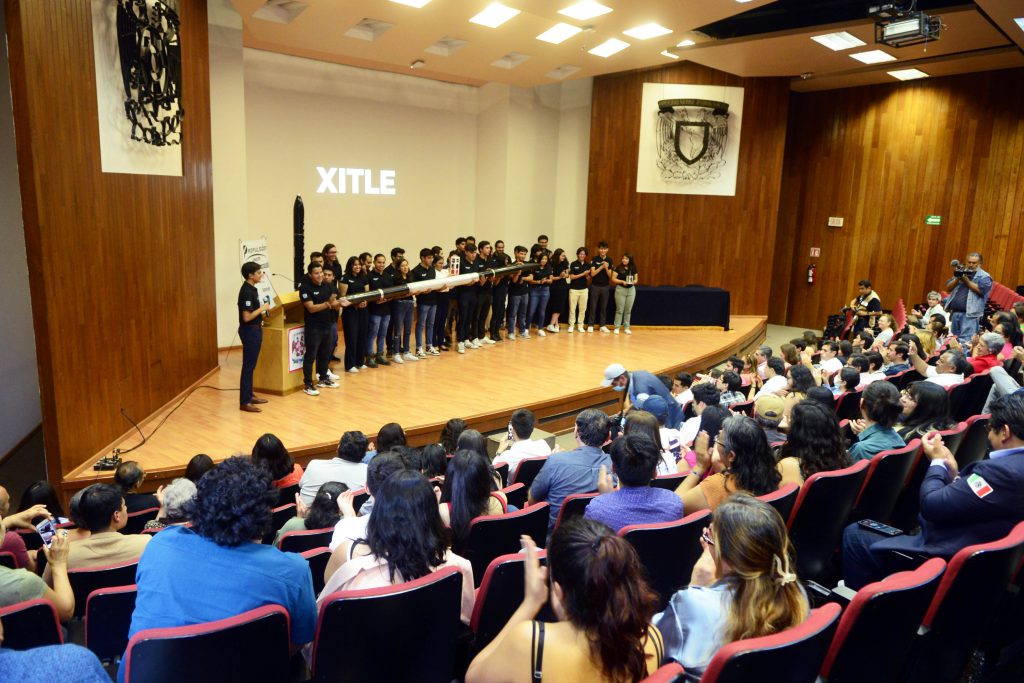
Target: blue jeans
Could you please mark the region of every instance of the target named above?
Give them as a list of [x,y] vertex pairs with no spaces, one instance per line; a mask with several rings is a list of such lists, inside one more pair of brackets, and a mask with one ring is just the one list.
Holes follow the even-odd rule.
[[976,317],[971,318],[966,316],[964,311],[951,312],[951,318],[950,331],[955,336],[964,344],[969,344],[973,336],[978,333],[980,318]]
[[531,288],[529,294],[529,306],[527,320],[527,326],[535,324],[540,328],[544,328],[544,321],[548,302],[550,298],[550,289],[549,285],[538,285]]
[[[385,344],[387,335],[387,331],[391,316],[386,306],[381,312],[371,312],[369,316],[369,323],[366,348],[369,355],[383,355],[385,348]],[[374,350],[376,341],[376,351]]]
[[[433,334],[437,305],[432,303],[422,303],[417,304],[416,341],[417,350],[433,346]],[[425,347],[424,344],[424,336],[425,338]]]
[[523,334],[527,329],[526,319],[527,309],[529,305],[529,294],[522,294],[520,295],[509,295],[508,299],[507,314],[507,333],[513,335],[518,327],[518,334]]
[[392,347],[395,353],[408,353],[410,338],[412,330],[414,304],[411,299],[393,301],[392,314],[392,320],[394,336]]
[[253,397],[253,373],[257,364],[263,339],[261,325],[240,325],[238,331],[242,346],[242,366],[240,382],[240,405],[250,404]]
[[858,590],[868,584],[881,580],[894,572],[906,568],[897,564],[895,555],[891,549],[877,547],[878,543],[885,540],[889,537],[862,527],[857,522],[847,526],[844,532],[842,542],[843,578],[846,586],[854,590]]

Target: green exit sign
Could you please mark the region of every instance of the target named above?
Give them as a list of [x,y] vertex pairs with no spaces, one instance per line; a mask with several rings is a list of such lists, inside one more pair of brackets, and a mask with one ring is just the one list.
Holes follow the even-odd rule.
[[927,215],[925,221],[925,225],[932,225],[937,226],[941,225],[942,217],[938,215]]

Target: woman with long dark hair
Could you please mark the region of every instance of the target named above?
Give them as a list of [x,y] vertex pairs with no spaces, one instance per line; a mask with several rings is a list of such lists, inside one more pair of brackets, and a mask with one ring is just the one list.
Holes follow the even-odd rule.
[[906,444],[893,428],[902,411],[899,392],[889,381],[877,381],[870,384],[863,390],[861,398],[861,419],[852,421],[850,425],[856,437],[856,442],[851,445],[849,453],[852,460],[870,459],[876,454],[885,450],[901,448]]
[[[332,528],[337,524],[341,517],[339,502],[341,494],[350,489],[347,485],[339,482],[331,481],[321,485],[308,509],[303,505],[298,506],[296,516],[289,520],[278,530],[274,540],[274,545],[278,546],[283,535],[293,531],[318,530]],[[302,503],[300,498],[296,503]]]
[[[547,568],[540,566],[534,541],[525,535],[522,540],[527,553],[524,600],[496,638],[474,658],[465,677],[466,683],[526,683],[535,681],[637,683],[658,668],[663,656],[660,632],[650,624],[657,600],[647,583],[637,553],[629,542],[614,535],[608,527],[591,519],[575,518],[557,527],[547,547]],[[549,599],[558,621],[554,623],[537,622],[535,616]]]
[[[734,414],[731,410],[720,405],[707,405],[701,413],[698,431],[708,433],[708,450],[713,448],[721,430],[723,422]],[[697,464],[697,454],[692,448],[677,462],[677,473],[686,473],[692,470]]]
[[[342,318],[345,342],[344,365],[347,372],[356,373],[367,366],[363,364],[367,356],[366,345],[369,321],[366,301],[355,305],[344,307],[342,311]],[[357,294],[367,291],[368,281],[359,257],[351,256],[347,261],[342,277],[338,281],[339,296],[344,297],[350,294]]]
[[901,414],[894,428],[904,443],[919,438],[932,431],[942,431],[956,426],[956,421],[950,418],[950,404],[947,391],[941,386],[932,382],[923,381],[911,383],[900,395]]
[[[405,361],[419,361],[418,357],[411,352],[410,340],[413,329],[413,315],[415,304],[411,297],[393,300],[391,304],[393,331],[393,343],[394,355],[393,359],[396,364],[401,364]],[[402,258],[395,268],[392,277],[394,286],[406,285],[409,281],[410,266],[407,259]]]
[[[778,489],[781,479],[764,432],[752,419],[744,415],[733,415],[723,422],[722,429],[713,448],[709,448],[710,436],[702,430],[696,439],[694,449],[697,456],[697,464],[675,491],[683,501],[685,515],[704,509],[714,510],[731,494],[737,491],[744,491],[757,496],[766,494]],[[703,477],[710,470],[715,472],[709,476]]]
[[438,443],[425,445],[421,451],[421,470],[424,475],[430,479],[439,479],[443,482],[447,466],[447,459],[444,447]]
[[449,533],[442,521],[434,492],[429,482],[421,473],[402,469],[390,475],[374,491],[374,508],[367,524],[366,537],[355,541],[343,541],[333,551],[324,574],[328,579],[318,599],[318,607],[331,594],[338,591],[397,585],[423,577],[445,566],[458,567],[463,578],[461,617],[464,623],[469,624],[475,598],[472,566],[469,561],[449,551]]
[[274,487],[279,489],[288,487],[299,483],[303,473],[303,468],[298,464],[294,462],[281,440],[273,434],[265,433],[255,443],[251,452],[252,461],[270,474]]
[[334,273],[335,281],[340,281],[342,274],[343,274],[341,264],[338,258],[337,246],[331,243],[326,243],[321,252],[323,256],[323,267],[325,270],[329,269]]
[[666,610],[654,617],[653,622],[664,636],[666,658],[679,662],[685,669],[688,680],[699,680],[711,658],[722,646],[735,641],[779,633],[801,623],[809,613],[809,604],[796,576],[794,554],[784,521],[772,506],[745,493],[735,493],[714,511],[701,539],[703,554],[694,567],[689,585],[672,597]]
[[551,322],[547,330],[557,334],[560,330],[559,321],[562,314],[568,312],[568,294],[569,288],[568,279],[569,262],[564,249],[558,248],[553,253],[550,260],[552,275],[552,282],[550,286],[550,300],[547,308]]
[[614,288],[614,297],[616,308],[614,322],[614,334],[620,334],[620,328],[624,328],[625,334],[631,334],[630,324],[631,312],[634,304],[636,292],[635,287],[638,283],[638,275],[634,259],[631,253],[627,252],[621,256],[620,263],[610,272],[610,281]]
[[850,460],[843,443],[834,410],[816,401],[806,400],[794,405],[790,419],[788,437],[781,448],[778,470],[782,478],[780,487],[793,483],[801,486],[805,480],[817,472],[838,470],[849,466]]
[[475,517],[501,515],[508,509],[503,494],[498,493],[492,494],[492,476],[489,460],[472,450],[459,450],[449,462],[444,480],[439,509],[442,521],[452,530],[452,547],[455,552],[464,552],[468,540],[470,524]]
[[466,422],[460,418],[452,418],[447,421],[444,426],[440,435],[440,443],[444,448],[447,455],[454,455],[458,447],[458,441],[461,434],[467,427]]

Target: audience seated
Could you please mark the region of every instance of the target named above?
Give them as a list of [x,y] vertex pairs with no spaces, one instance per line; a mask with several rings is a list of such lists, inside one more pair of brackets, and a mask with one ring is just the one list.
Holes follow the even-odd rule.
[[464,450],[469,450],[478,454],[490,462],[490,460],[487,449],[487,440],[477,429],[465,429],[459,436],[456,445],[456,452]]
[[[8,530],[2,537],[2,543],[0,543],[0,551],[5,551],[13,554],[18,568],[24,568],[32,572],[36,572],[36,551],[28,551],[22,536],[13,530]],[[6,488],[0,485],[0,518],[9,517],[10,505],[10,497]]]
[[[724,421],[721,431],[713,448],[709,450],[710,436],[703,430],[696,441],[697,464],[676,490],[684,505],[684,514],[688,515],[703,509],[715,510],[730,494],[740,491],[761,495],[777,490],[781,479],[763,430],[750,418],[743,415],[733,415]],[[710,468],[715,472],[701,481]]]
[[[659,668],[663,655],[660,633],[650,623],[657,599],[646,582],[638,556],[629,542],[612,534],[606,526],[591,520],[575,518],[558,527],[547,546],[547,568],[540,566],[534,541],[525,536],[523,541],[527,554],[524,599],[497,637],[473,659],[465,678],[466,683],[553,681],[568,683],[598,681],[639,681]],[[534,621],[538,613],[549,599],[558,621],[552,624]]]
[[544,439],[531,440],[535,425],[535,415],[528,409],[518,409],[511,414],[509,426],[509,431],[500,444],[493,462],[494,467],[507,463],[510,475],[515,472],[521,460],[531,457],[538,457],[550,455],[551,449]]
[[746,402],[748,399],[747,395],[742,391],[742,379],[738,373],[731,371],[725,371],[718,382],[718,387],[721,392],[720,403],[723,407],[728,407],[736,403]]
[[969,545],[993,541],[1004,536],[1018,523],[1024,520],[1024,395],[1014,394],[999,399],[992,404],[987,436],[992,449],[989,458],[972,463],[959,472],[954,458],[937,433],[928,434],[922,440],[925,456],[931,461],[920,489],[920,512],[921,534],[886,537],[853,523],[846,528],[843,541],[843,572],[846,585],[856,590],[903,567],[895,562],[893,550],[925,557],[951,558],[957,551]]
[[362,461],[366,455],[369,441],[361,431],[346,431],[339,441],[335,457],[329,460],[315,459],[308,463],[300,481],[300,494],[302,502],[308,506],[312,504],[314,498],[325,482],[339,482],[345,484],[349,490],[365,487],[367,467]]
[[680,440],[683,447],[690,448],[701,428],[701,422],[700,417],[703,410],[709,406],[719,406],[721,394],[713,382],[703,382],[692,386],[693,400],[691,406],[695,416],[686,420],[680,428]]
[[850,460],[842,441],[838,421],[833,409],[810,399],[795,406],[790,419],[788,437],[781,449],[777,468],[781,476],[780,487],[793,483],[798,485],[817,472],[838,470],[849,466]]
[[915,370],[928,381],[947,388],[963,383],[966,372],[970,370],[970,366],[960,353],[950,351],[946,351],[940,354],[934,366],[928,364],[918,353],[918,347],[911,343],[909,359]]
[[907,344],[901,343],[896,343],[885,349],[884,356],[886,363],[883,368],[883,372],[887,377],[895,375],[910,369],[909,354],[909,348]]
[[691,374],[686,372],[680,372],[673,378],[670,392],[678,403],[683,406],[693,400],[693,394],[691,388],[693,382],[693,378]]
[[296,516],[289,520],[277,531],[273,544],[277,547],[283,534],[295,531],[317,530],[334,528],[341,519],[340,499],[342,494],[350,489],[347,485],[339,482],[330,481],[322,484],[308,507],[304,504],[300,497],[296,502]]
[[906,444],[893,428],[902,411],[899,391],[891,383],[883,381],[870,384],[862,393],[861,402],[862,419],[855,420],[850,423],[856,441],[850,446],[849,453],[853,461],[872,458],[876,454],[885,450],[901,448]]
[[550,504],[548,534],[553,529],[563,502],[568,495],[597,491],[599,473],[602,466],[608,467],[611,463],[609,456],[600,449],[609,441],[609,420],[607,415],[596,409],[587,409],[578,414],[575,421],[574,432],[577,448],[567,452],[556,453],[548,458],[531,485],[528,500],[528,505],[545,500]]
[[[713,448],[715,441],[720,433],[723,422],[735,413],[730,410],[719,405],[710,405],[703,409],[699,417],[699,431],[707,432],[709,436],[709,448]],[[697,455],[693,449],[689,448],[677,464],[677,473],[688,473],[697,463]]]
[[430,479],[438,479],[442,481],[446,472],[448,460],[443,446],[438,443],[425,445],[420,452],[421,472]]
[[768,394],[780,394],[787,386],[787,381],[785,364],[781,358],[770,358],[767,360],[766,373],[766,379],[763,385],[755,395],[755,399]]
[[[95,655],[90,650],[75,644],[63,644],[39,647],[18,651],[0,647],[0,680],[22,683],[51,683],[56,680],[65,683],[110,683],[110,678]],[[0,621],[0,646],[3,641],[3,625]]]
[[830,409],[834,410],[836,403],[835,398],[831,390],[825,386],[816,386],[807,391],[807,398],[822,404]]
[[824,377],[830,378],[841,370],[843,366],[843,362],[838,356],[840,347],[838,342],[833,341],[827,341],[822,344],[821,351],[820,369]]
[[[642,402],[643,409],[632,408],[626,413],[622,436],[636,434],[645,436],[658,446],[660,456],[657,465],[656,476],[660,474],[672,474],[677,472],[677,461],[675,453],[668,449],[668,445],[663,438],[663,429],[654,414],[646,410],[647,408],[662,409],[665,400],[658,396],[653,396]],[[675,450],[679,453],[678,435],[675,439]],[[670,432],[678,434],[678,430],[664,430]]]
[[458,439],[461,434],[467,427],[466,422],[460,418],[453,418],[448,420],[442,430],[440,437],[440,444],[444,447],[446,455],[452,455],[456,452]]
[[[1003,351],[1006,341],[1002,335],[994,332],[989,332],[981,335],[970,351],[970,356],[966,358],[974,373],[984,372],[1002,363],[999,354]],[[950,348],[956,351],[962,350],[960,343],[955,339],[950,342]]]
[[767,394],[758,398],[754,405],[754,419],[756,423],[764,432],[769,444],[784,442],[788,436],[779,431],[779,426],[784,417],[785,401],[782,397],[772,394]]
[[161,506],[160,502],[154,494],[143,493],[139,492],[145,478],[145,472],[137,461],[124,461],[115,469],[114,480],[115,485],[120,488],[125,501],[127,512],[132,513]]
[[455,455],[449,462],[439,502],[439,512],[443,524],[451,529],[452,547],[455,552],[463,552],[468,541],[470,524],[475,517],[501,515],[506,511],[507,503],[503,493],[499,492],[492,493],[492,471],[485,456],[471,450],[458,450]]
[[[309,566],[303,558],[260,543],[272,520],[271,508],[278,497],[267,469],[243,457],[232,457],[219,464],[200,479],[190,513],[193,527],[175,526],[154,535],[140,561],[136,580],[138,592],[128,637],[145,629],[181,626],[208,622],[233,616],[269,604],[279,604],[289,611],[292,645],[297,646],[313,641],[317,614]],[[124,669],[123,661],[117,677],[123,681]]]
[[[367,526],[372,513],[373,505],[369,505],[366,512],[359,516],[353,508],[354,491],[350,490],[341,494],[339,505],[343,516],[337,523],[329,547],[333,552],[343,541],[353,541],[365,537]],[[373,459],[367,469],[367,477],[366,488],[371,497],[369,503],[374,503],[374,496],[381,483],[394,472],[408,468],[409,464],[404,456],[395,452],[386,452]]]
[[[128,513],[125,499],[120,488],[107,484],[93,484],[85,489],[79,503],[80,514],[90,532],[90,536],[71,545],[67,561],[68,569],[86,568],[128,563],[138,560],[152,537],[147,534],[122,534],[118,532],[126,526]],[[50,565],[44,570],[43,577],[47,583],[53,586]]]
[[754,354],[754,358],[756,362],[757,374],[757,378],[762,381],[767,380],[767,360],[772,357],[772,350],[770,346],[766,345],[761,345],[756,350]]
[[[833,391],[836,398],[844,394],[856,391],[861,381],[861,374],[859,369],[855,366],[847,365],[842,368],[837,378]],[[852,355],[848,362],[853,359]]]
[[194,482],[187,478],[176,478],[169,485],[160,488],[156,494],[161,503],[157,518],[147,522],[143,529],[162,529],[168,526],[185,524],[189,521],[187,515],[187,507],[194,498],[197,490]]
[[407,445],[406,436],[402,427],[398,423],[393,422],[383,425],[378,431],[376,444],[371,443],[367,452],[363,458],[362,463],[367,464],[379,453],[385,453]]
[[[785,524],[777,511],[768,504],[744,493],[736,493],[715,510],[701,539],[703,554],[694,566],[689,586],[673,595],[666,610],[654,617],[653,623],[664,635],[666,658],[680,663],[692,681],[702,673],[718,649],[734,641],[778,633],[802,622],[809,613],[808,601],[796,576],[793,548],[789,541]],[[765,680],[773,680],[766,672]]]
[[399,584],[417,579],[443,567],[454,566],[463,574],[461,619],[467,625],[471,617],[475,598],[472,564],[467,560],[449,550],[450,534],[442,522],[435,494],[428,480],[420,473],[403,468],[384,479],[376,490],[374,512],[370,517],[364,538],[342,541],[333,551],[325,572],[326,584],[317,601],[321,605],[329,595],[338,591],[379,587]]
[[207,472],[214,467],[214,463],[212,459],[209,455],[201,453],[192,457],[186,467],[184,477],[195,483]]
[[[69,621],[74,613],[75,601],[67,573],[67,558],[70,545],[66,531],[62,529],[53,537],[50,548],[42,547],[47,560],[47,567],[51,575],[52,589],[40,577],[24,568],[12,569],[0,565],[0,607],[5,607],[29,600],[44,598],[53,604],[61,621]],[[6,531],[7,518],[0,518],[0,532]]]
[[616,532],[629,525],[673,521],[683,517],[683,503],[672,491],[650,486],[662,454],[660,448],[647,434],[627,434],[612,442],[610,449],[612,472],[618,479],[618,487],[614,486],[605,466],[601,468],[598,485],[601,495],[591,500],[583,516],[603,523]]
[[[33,529],[33,522],[43,517],[50,517],[58,524],[65,524],[68,520],[56,491],[48,481],[36,481],[26,489],[21,497],[17,515],[12,515],[10,528],[18,528]],[[32,515],[25,514],[33,511],[36,513]]]
[[274,434],[267,433],[260,437],[253,446],[251,454],[252,462],[263,468],[270,474],[273,487],[278,489],[291,487],[299,483],[303,474],[302,466],[294,462],[284,445]]
[[907,443],[932,431],[942,431],[956,426],[956,421],[950,418],[950,403],[947,390],[934,383],[928,382],[913,382],[900,394],[901,413],[894,427],[901,439]]

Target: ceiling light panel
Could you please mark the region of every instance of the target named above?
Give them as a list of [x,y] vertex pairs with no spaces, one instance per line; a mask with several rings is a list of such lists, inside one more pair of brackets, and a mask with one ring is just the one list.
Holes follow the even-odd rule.
[[609,57],[629,47],[629,43],[615,38],[611,38],[600,45],[588,51],[591,54],[605,58]]
[[554,44],[559,44],[582,31],[580,28],[564,23],[559,23],[536,37],[535,39]]
[[584,21],[612,12],[612,9],[599,3],[594,0],[583,0],[559,11],[560,14],[577,20]]
[[889,75],[902,81],[925,78],[930,75],[916,68],[909,68],[911,69],[896,70],[887,72]]
[[393,27],[393,24],[383,21],[369,18],[365,18],[343,34],[347,37],[373,42],[389,29]]
[[679,59],[679,55],[670,52],[666,50],[665,50],[660,53],[660,54],[668,58],[675,59]]
[[492,28],[496,28],[519,14],[520,10],[512,8],[496,2],[490,5],[482,11],[470,19],[470,22],[485,26]]
[[424,51],[431,54],[447,57],[451,56],[468,44],[467,41],[451,37],[446,36],[434,44],[424,49]]
[[623,31],[624,34],[639,40],[644,40],[672,33],[672,30],[653,22],[652,22]]
[[1024,31],[1024,17],[1020,17],[1014,19],[1015,22],[1022,31]]
[[258,9],[251,17],[254,18],[281,24],[288,24],[298,16],[308,6],[304,3],[293,0],[270,0]]
[[562,65],[545,74],[546,77],[559,80],[563,79],[581,70],[581,67],[570,65]]
[[423,7],[432,0],[390,0],[391,2],[419,9]]
[[511,52],[490,64],[493,66],[510,70],[521,64],[530,58],[529,56],[521,53]]
[[852,58],[866,64],[876,64],[891,61],[895,61],[897,58],[881,50],[872,50],[863,52],[855,53],[848,55]]
[[811,37],[812,40],[834,51],[839,51],[851,48],[864,46],[866,43],[855,36],[845,31],[820,35]]
[[692,46],[696,44],[693,40],[689,39],[685,39],[677,43],[676,47],[688,47]]

